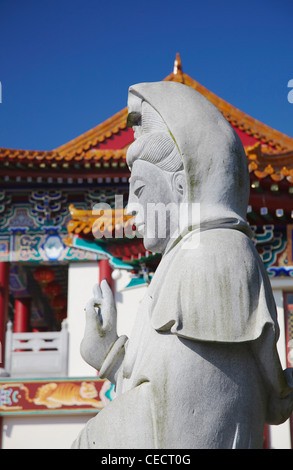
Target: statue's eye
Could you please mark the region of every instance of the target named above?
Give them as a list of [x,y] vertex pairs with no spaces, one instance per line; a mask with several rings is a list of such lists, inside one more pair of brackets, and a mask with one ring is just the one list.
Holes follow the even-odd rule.
[[139,185],[139,186],[135,188],[134,193],[136,197],[138,197],[142,194],[143,188],[144,190],[145,185]]
[[138,126],[141,125],[141,114],[137,112],[132,112],[128,114],[127,119],[127,126],[131,128],[134,126]]

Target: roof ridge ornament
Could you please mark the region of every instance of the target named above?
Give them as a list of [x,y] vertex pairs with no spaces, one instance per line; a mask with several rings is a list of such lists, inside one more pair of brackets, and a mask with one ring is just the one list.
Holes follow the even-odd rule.
[[176,53],[176,58],[174,62],[173,75],[178,76],[179,80],[177,81],[181,81],[183,84],[184,82],[183,73],[182,64],[181,60],[180,55],[179,53]]

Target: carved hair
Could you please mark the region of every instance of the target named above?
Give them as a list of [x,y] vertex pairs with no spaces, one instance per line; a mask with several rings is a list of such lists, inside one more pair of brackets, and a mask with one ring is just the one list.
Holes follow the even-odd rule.
[[150,105],[144,101],[142,103],[142,108],[141,121],[138,129],[134,126],[139,135],[129,148],[127,154],[127,165],[131,168],[136,159],[144,160],[156,165],[161,169],[168,172],[174,172],[183,170],[183,162],[175,141],[163,120],[157,111]]

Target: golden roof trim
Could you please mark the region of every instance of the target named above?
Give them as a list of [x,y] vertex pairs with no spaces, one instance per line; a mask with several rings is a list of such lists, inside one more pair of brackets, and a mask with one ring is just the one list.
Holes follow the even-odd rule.
[[79,136],[55,149],[55,151],[62,155],[73,152],[76,153],[87,150],[91,147],[89,146],[94,146],[122,130],[127,127],[127,107],[126,107],[102,123],[98,125]]
[[83,210],[76,208],[72,203],[69,207],[69,211],[72,218],[67,225],[67,230],[69,235],[75,234],[76,235],[87,235],[92,232],[93,236],[101,230],[102,230],[105,235],[111,234],[115,228],[119,230],[123,224],[124,229],[133,224],[133,216],[126,214],[126,209],[111,209],[105,210],[101,209]]

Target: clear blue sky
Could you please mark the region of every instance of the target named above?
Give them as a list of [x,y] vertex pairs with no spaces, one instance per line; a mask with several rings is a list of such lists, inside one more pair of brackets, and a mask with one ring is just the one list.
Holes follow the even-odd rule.
[[2,102],[0,106],[0,147],[47,150],[53,149],[95,126],[126,106],[128,87],[133,83],[161,80],[172,72],[176,52],[180,53],[185,72],[221,97],[257,119],[293,137],[293,105],[288,102],[288,81],[293,78],[293,0],[129,0],[0,0],[0,81],[2,85]]

